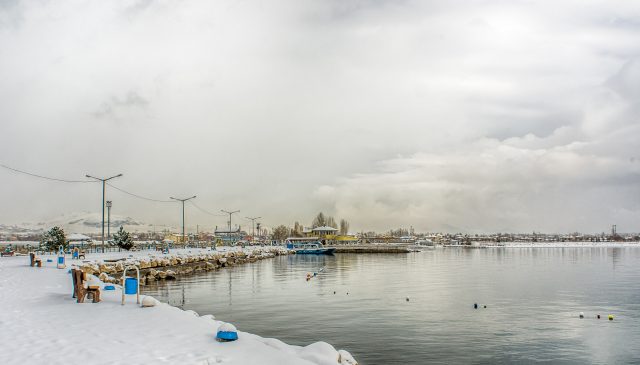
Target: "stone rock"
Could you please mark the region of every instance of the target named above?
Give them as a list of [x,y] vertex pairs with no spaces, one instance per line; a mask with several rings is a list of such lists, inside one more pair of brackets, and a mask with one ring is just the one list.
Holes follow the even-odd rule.
[[151,296],[144,296],[141,302],[141,306],[144,307],[153,307],[159,305],[160,303],[159,301]]
[[165,274],[165,278],[169,280],[175,280],[177,276],[176,272],[175,272],[171,270],[167,270]]
[[342,365],[358,365],[357,361],[356,361],[350,353],[344,350],[339,350],[338,353],[338,363]]

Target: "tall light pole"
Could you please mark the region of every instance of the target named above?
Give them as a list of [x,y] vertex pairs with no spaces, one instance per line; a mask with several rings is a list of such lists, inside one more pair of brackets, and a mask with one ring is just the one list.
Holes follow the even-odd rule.
[[171,199],[182,202],[182,243],[184,244],[186,243],[185,238],[185,214],[184,205],[185,201],[196,198],[196,196],[193,196],[188,198],[182,199],[171,197],[169,198]]
[[111,238],[110,237],[110,210],[112,206],[112,201],[106,201],[107,212],[107,239]]
[[87,174],[86,177],[88,178],[92,178],[94,179],[102,182],[102,231],[101,235],[102,241],[102,250],[103,254],[105,251],[104,238],[105,238],[104,233],[105,219],[104,221],[105,199],[105,188],[106,182],[112,179],[123,176],[123,174],[120,174],[116,175],[106,178],[100,178],[92,176]]
[[252,240],[254,239],[255,235],[255,220],[262,218],[263,217],[244,217],[247,219],[252,221]]
[[231,235],[231,220],[232,214],[234,214],[240,212],[240,210],[234,211],[229,211],[221,210],[221,212],[225,212],[223,213],[229,214],[229,219],[228,223],[229,227],[228,234],[230,238]]

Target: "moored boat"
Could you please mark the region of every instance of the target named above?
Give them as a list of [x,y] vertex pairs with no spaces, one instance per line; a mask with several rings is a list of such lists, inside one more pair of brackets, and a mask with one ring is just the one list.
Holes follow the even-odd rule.
[[286,239],[286,248],[293,251],[297,254],[313,254],[317,255],[321,254],[325,254],[329,255],[334,253],[337,249],[334,247],[325,247],[317,238],[313,237],[306,237],[302,238],[296,237],[291,237]]

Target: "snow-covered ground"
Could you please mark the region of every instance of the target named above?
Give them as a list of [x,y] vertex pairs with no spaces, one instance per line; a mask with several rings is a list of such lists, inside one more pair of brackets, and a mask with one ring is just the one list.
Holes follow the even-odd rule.
[[[121,306],[121,290],[102,291],[102,302],[93,304],[89,300],[79,305],[72,297],[72,280],[68,270],[71,260],[67,259],[67,269],[56,269],[55,259],[50,263],[46,263],[47,256],[43,256],[43,268],[29,267],[29,256],[0,257],[0,364],[226,364],[269,365],[292,364],[322,365],[355,364],[355,360],[345,351],[337,351],[328,343],[318,342],[304,347],[288,345],[276,339],[271,339],[240,331],[238,341],[222,343],[215,340],[217,329],[223,323],[209,316],[198,316],[195,312],[182,310],[162,303],[154,307],[142,308],[135,303],[135,295],[128,295],[125,306]],[[100,260],[106,258],[127,257],[129,253],[91,254],[86,259]],[[134,257],[149,256],[149,251],[131,253]]]

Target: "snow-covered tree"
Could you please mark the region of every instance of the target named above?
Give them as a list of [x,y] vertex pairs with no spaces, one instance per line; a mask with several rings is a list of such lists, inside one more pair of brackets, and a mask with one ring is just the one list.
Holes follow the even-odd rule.
[[119,247],[128,251],[132,248],[134,244],[132,238],[131,238],[129,233],[124,230],[123,226],[121,226],[119,230],[114,235],[114,241]]
[[55,226],[48,231],[44,233],[41,239],[40,243],[43,248],[48,251],[57,251],[61,245],[66,251],[68,245],[66,239],[65,234],[63,229],[57,226]]

